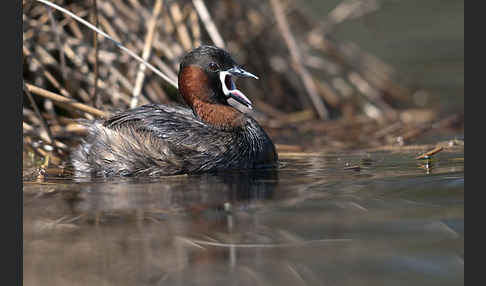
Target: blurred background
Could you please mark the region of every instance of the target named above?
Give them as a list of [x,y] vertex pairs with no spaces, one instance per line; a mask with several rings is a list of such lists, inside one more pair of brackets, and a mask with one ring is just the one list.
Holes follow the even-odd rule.
[[[379,9],[358,19],[348,21],[337,26],[333,34],[339,41],[352,42],[391,65],[399,74],[401,82],[415,91],[423,91],[424,93],[415,93],[413,97],[414,102],[417,106],[438,107],[443,112],[463,112],[464,106],[464,1],[413,1],[372,1],[381,4]],[[306,1],[308,5],[309,14],[318,19],[341,1]]]
[[[236,83],[255,103],[255,111],[245,110],[260,122],[277,144],[280,151],[343,149],[412,144],[437,140],[445,133],[463,137],[464,89],[464,1],[336,0],[270,0],[260,1],[144,0],[76,1],[62,0],[55,3],[94,24],[114,39],[155,66],[171,81],[176,82],[179,62],[184,53],[202,44],[212,44],[225,48],[247,69],[261,78],[257,81],[243,80]],[[24,147],[43,157],[48,153],[59,163],[85,132],[76,120],[80,118],[93,119],[106,116],[111,112],[149,103],[181,102],[176,88],[118,48],[115,43],[100,35],[68,16],[37,1],[23,1],[24,105]],[[41,148],[41,144],[48,144],[53,148]]]

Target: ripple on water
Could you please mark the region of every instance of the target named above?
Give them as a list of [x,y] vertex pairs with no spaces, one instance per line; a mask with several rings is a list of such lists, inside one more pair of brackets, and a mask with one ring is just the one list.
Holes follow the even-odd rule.
[[[281,155],[282,166],[279,170],[237,171],[214,175],[182,176],[170,178],[90,180],[59,179],[24,183],[24,280],[25,284],[68,285],[225,285],[232,282],[241,285],[274,285],[280,283],[295,285],[453,285],[464,284],[464,152],[442,152],[426,167],[415,159],[416,152],[382,152]],[[345,168],[356,165],[360,168]]]

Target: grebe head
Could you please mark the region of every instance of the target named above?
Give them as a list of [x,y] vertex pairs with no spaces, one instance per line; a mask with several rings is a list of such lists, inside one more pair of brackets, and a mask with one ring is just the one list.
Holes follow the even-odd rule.
[[246,71],[233,60],[229,53],[222,49],[212,46],[202,46],[193,50],[184,56],[180,65],[179,78],[179,86],[180,92],[187,104],[194,109],[197,103],[216,104],[228,105],[227,99],[231,98],[252,109],[252,103],[241,91],[237,89],[232,77],[234,76],[258,79],[258,77]]

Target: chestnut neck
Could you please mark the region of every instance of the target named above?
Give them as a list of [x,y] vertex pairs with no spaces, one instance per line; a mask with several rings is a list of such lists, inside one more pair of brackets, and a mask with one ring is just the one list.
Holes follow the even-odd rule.
[[230,130],[243,127],[246,121],[246,117],[243,113],[228,105],[221,103],[217,98],[212,88],[212,84],[208,76],[204,70],[198,66],[192,65],[183,68],[179,75],[179,90],[186,103],[191,107],[193,111],[202,121],[215,127],[226,130]]

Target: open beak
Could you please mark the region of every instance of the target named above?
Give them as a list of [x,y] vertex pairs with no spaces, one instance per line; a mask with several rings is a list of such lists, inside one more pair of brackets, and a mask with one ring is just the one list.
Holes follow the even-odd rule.
[[251,109],[252,109],[252,103],[241,91],[237,89],[235,84],[232,78],[232,76],[244,77],[258,79],[258,77],[238,67],[234,67],[226,71],[222,71],[219,73],[222,86],[223,92],[227,97],[230,97]]
[[237,67],[233,67],[232,69],[228,70],[229,73],[235,76],[251,78],[258,79],[256,80],[260,79],[256,76],[248,72],[241,68]]

